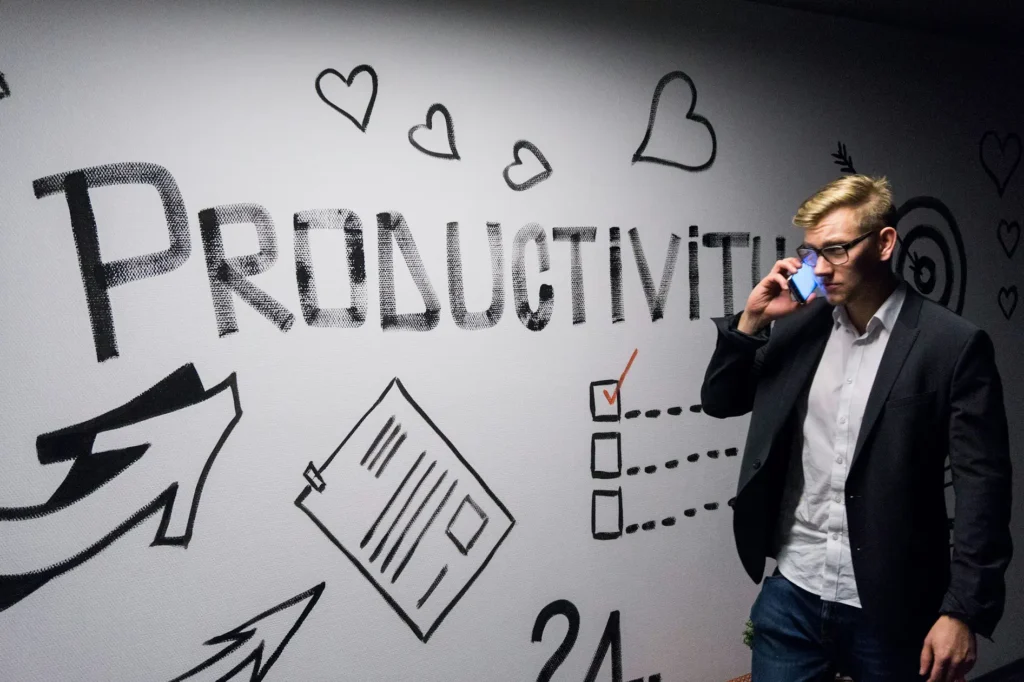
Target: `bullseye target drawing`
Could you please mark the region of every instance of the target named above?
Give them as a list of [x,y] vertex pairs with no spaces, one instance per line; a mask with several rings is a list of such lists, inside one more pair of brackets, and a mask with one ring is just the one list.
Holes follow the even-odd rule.
[[892,260],[895,272],[924,296],[957,313],[962,315],[967,283],[966,253],[963,240],[955,218],[943,202],[933,197],[919,196],[908,200],[898,208],[895,226],[900,237]]

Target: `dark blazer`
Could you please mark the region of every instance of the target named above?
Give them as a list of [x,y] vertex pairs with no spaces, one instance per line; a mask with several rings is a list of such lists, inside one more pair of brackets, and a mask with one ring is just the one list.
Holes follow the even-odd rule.
[[[846,484],[847,519],[853,566],[863,613],[884,633],[921,640],[942,612],[960,617],[979,635],[990,637],[1003,612],[1005,597],[1004,574],[1013,550],[1008,526],[1011,506],[1011,469],[1003,394],[990,337],[982,330],[908,287],[906,299],[891,333],[867,401]],[[763,576],[766,556],[774,556],[773,544],[787,465],[802,427],[796,406],[804,400],[833,325],[832,306],[820,298],[751,337],[735,329],[740,314],[714,319],[719,335],[700,393],[704,412],[723,419],[752,412],[734,505],[734,537],[743,566],[757,584]],[[945,501],[944,466],[949,455],[956,503],[952,554]]]

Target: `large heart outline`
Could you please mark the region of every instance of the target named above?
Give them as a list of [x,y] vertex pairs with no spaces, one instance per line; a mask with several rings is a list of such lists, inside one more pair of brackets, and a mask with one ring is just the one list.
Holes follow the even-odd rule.
[[[434,103],[427,111],[425,123],[413,126],[408,133],[408,138],[411,145],[421,152],[433,157],[450,160],[460,160],[461,158],[457,150],[456,146],[453,122],[449,111],[442,103]],[[432,130],[432,121],[435,113],[440,113],[445,121],[447,137],[449,145],[449,151],[445,153],[433,151],[422,146],[413,138],[416,132],[423,129]]]
[[[998,304],[1007,321],[1012,317],[1018,302],[1018,290],[1016,284],[1009,287],[1001,287],[997,295]],[[1009,309],[1004,301],[1009,302]]]
[[[1009,221],[1001,219],[997,227],[997,237],[1002,247],[1008,258],[1012,258],[1019,244],[1021,236],[1021,229],[1018,221]],[[1008,243],[1004,235],[1013,233],[1013,238],[1012,243]]]
[[[993,131],[989,130],[984,133],[979,144],[979,155],[984,170],[996,185],[998,195],[1002,197],[1009,182],[1021,161],[1022,153],[1022,144],[1019,136],[1011,132],[1003,139]],[[1016,147],[1016,155],[1004,177],[1000,179],[986,157],[986,142],[993,139],[998,146],[1000,158],[1007,154],[1006,147],[1012,142]]]
[[[551,166],[544,155],[537,146],[530,142],[525,140],[518,140],[513,147],[514,162],[504,168],[503,176],[509,187],[515,191],[524,191],[545,180],[551,175],[553,171]],[[541,164],[544,169],[542,172],[535,175],[522,183],[516,183],[510,179],[509,170],[515,166],[522,165],[522,161],[520,157],[520,151],[524,148],[531,152]]]
[[[376,72],[371,66],[364,64],[353,68],[347,78],[334,68],[323,69],[317,77],[315,83],[315,88],[318,95],[325,103],[343,115],[355,124],[360,131],[365,133],[376,100],[378,89],[378,80]],[[371,96],[361,121],[357,119],[348,112],[331,101],[324,93],[321,86],[322,79],[329,74],[337,76],[346,86],[350,87],[355,77],[364,72],[370,75],[372,86]]]
[[[674,167],[689,171],[696,172],[705,170],[713,164],[717,154],[717,139],[713,127],[707,118],[699,114],[694,114],[697,98],[697,91],[693,81],[684,71],[674,71],[667,74],[660,79],[655,89],[651,104],[649,119],[644,137],[632,158],[633,163],[640,161],[660,164]],[[644,154],[651,137],[662,92],[672,80],[684,80],[690,88],[691,98],[689,109],[685,119],[705,125],[711,137],[712,147],[710,156],[704,163],[697,165],[690,165],[654,156],[649,156]]]

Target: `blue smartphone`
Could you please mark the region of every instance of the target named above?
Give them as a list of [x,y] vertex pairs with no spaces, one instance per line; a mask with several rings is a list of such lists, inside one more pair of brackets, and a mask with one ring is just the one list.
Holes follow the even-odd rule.
[[800,269],[788,278],[791,295],[799,304],[805,304],[810,296],[820,285],[820,278],[814,272],[814,267],[804,262]]

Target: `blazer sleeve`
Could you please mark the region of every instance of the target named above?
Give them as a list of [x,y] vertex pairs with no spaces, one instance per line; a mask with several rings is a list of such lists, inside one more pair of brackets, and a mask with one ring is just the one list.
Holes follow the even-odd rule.
[[952,377],[949,431],[949,453],[955,499],[951,577],[940,611],[963,619],[975,633],[990,638],[1003,613],[1006,589],[1004,575],[1013,551],[1009,525],[1011,506],[1011,463],[1009,454],[1008,431],[1001,381],[995,362],[992,342],[984,331],[978,330],[965,344],[958,358]]
[[752,409],[758,378],[764,359],[771,330],[767,326],[755,335],[749,335],[738,330],[737,326],[741,312],[726,317],[712,318],[718,332],[716,346],[709,363],[701,389],[702,410],[709,416],[723,418],[744,415]]

